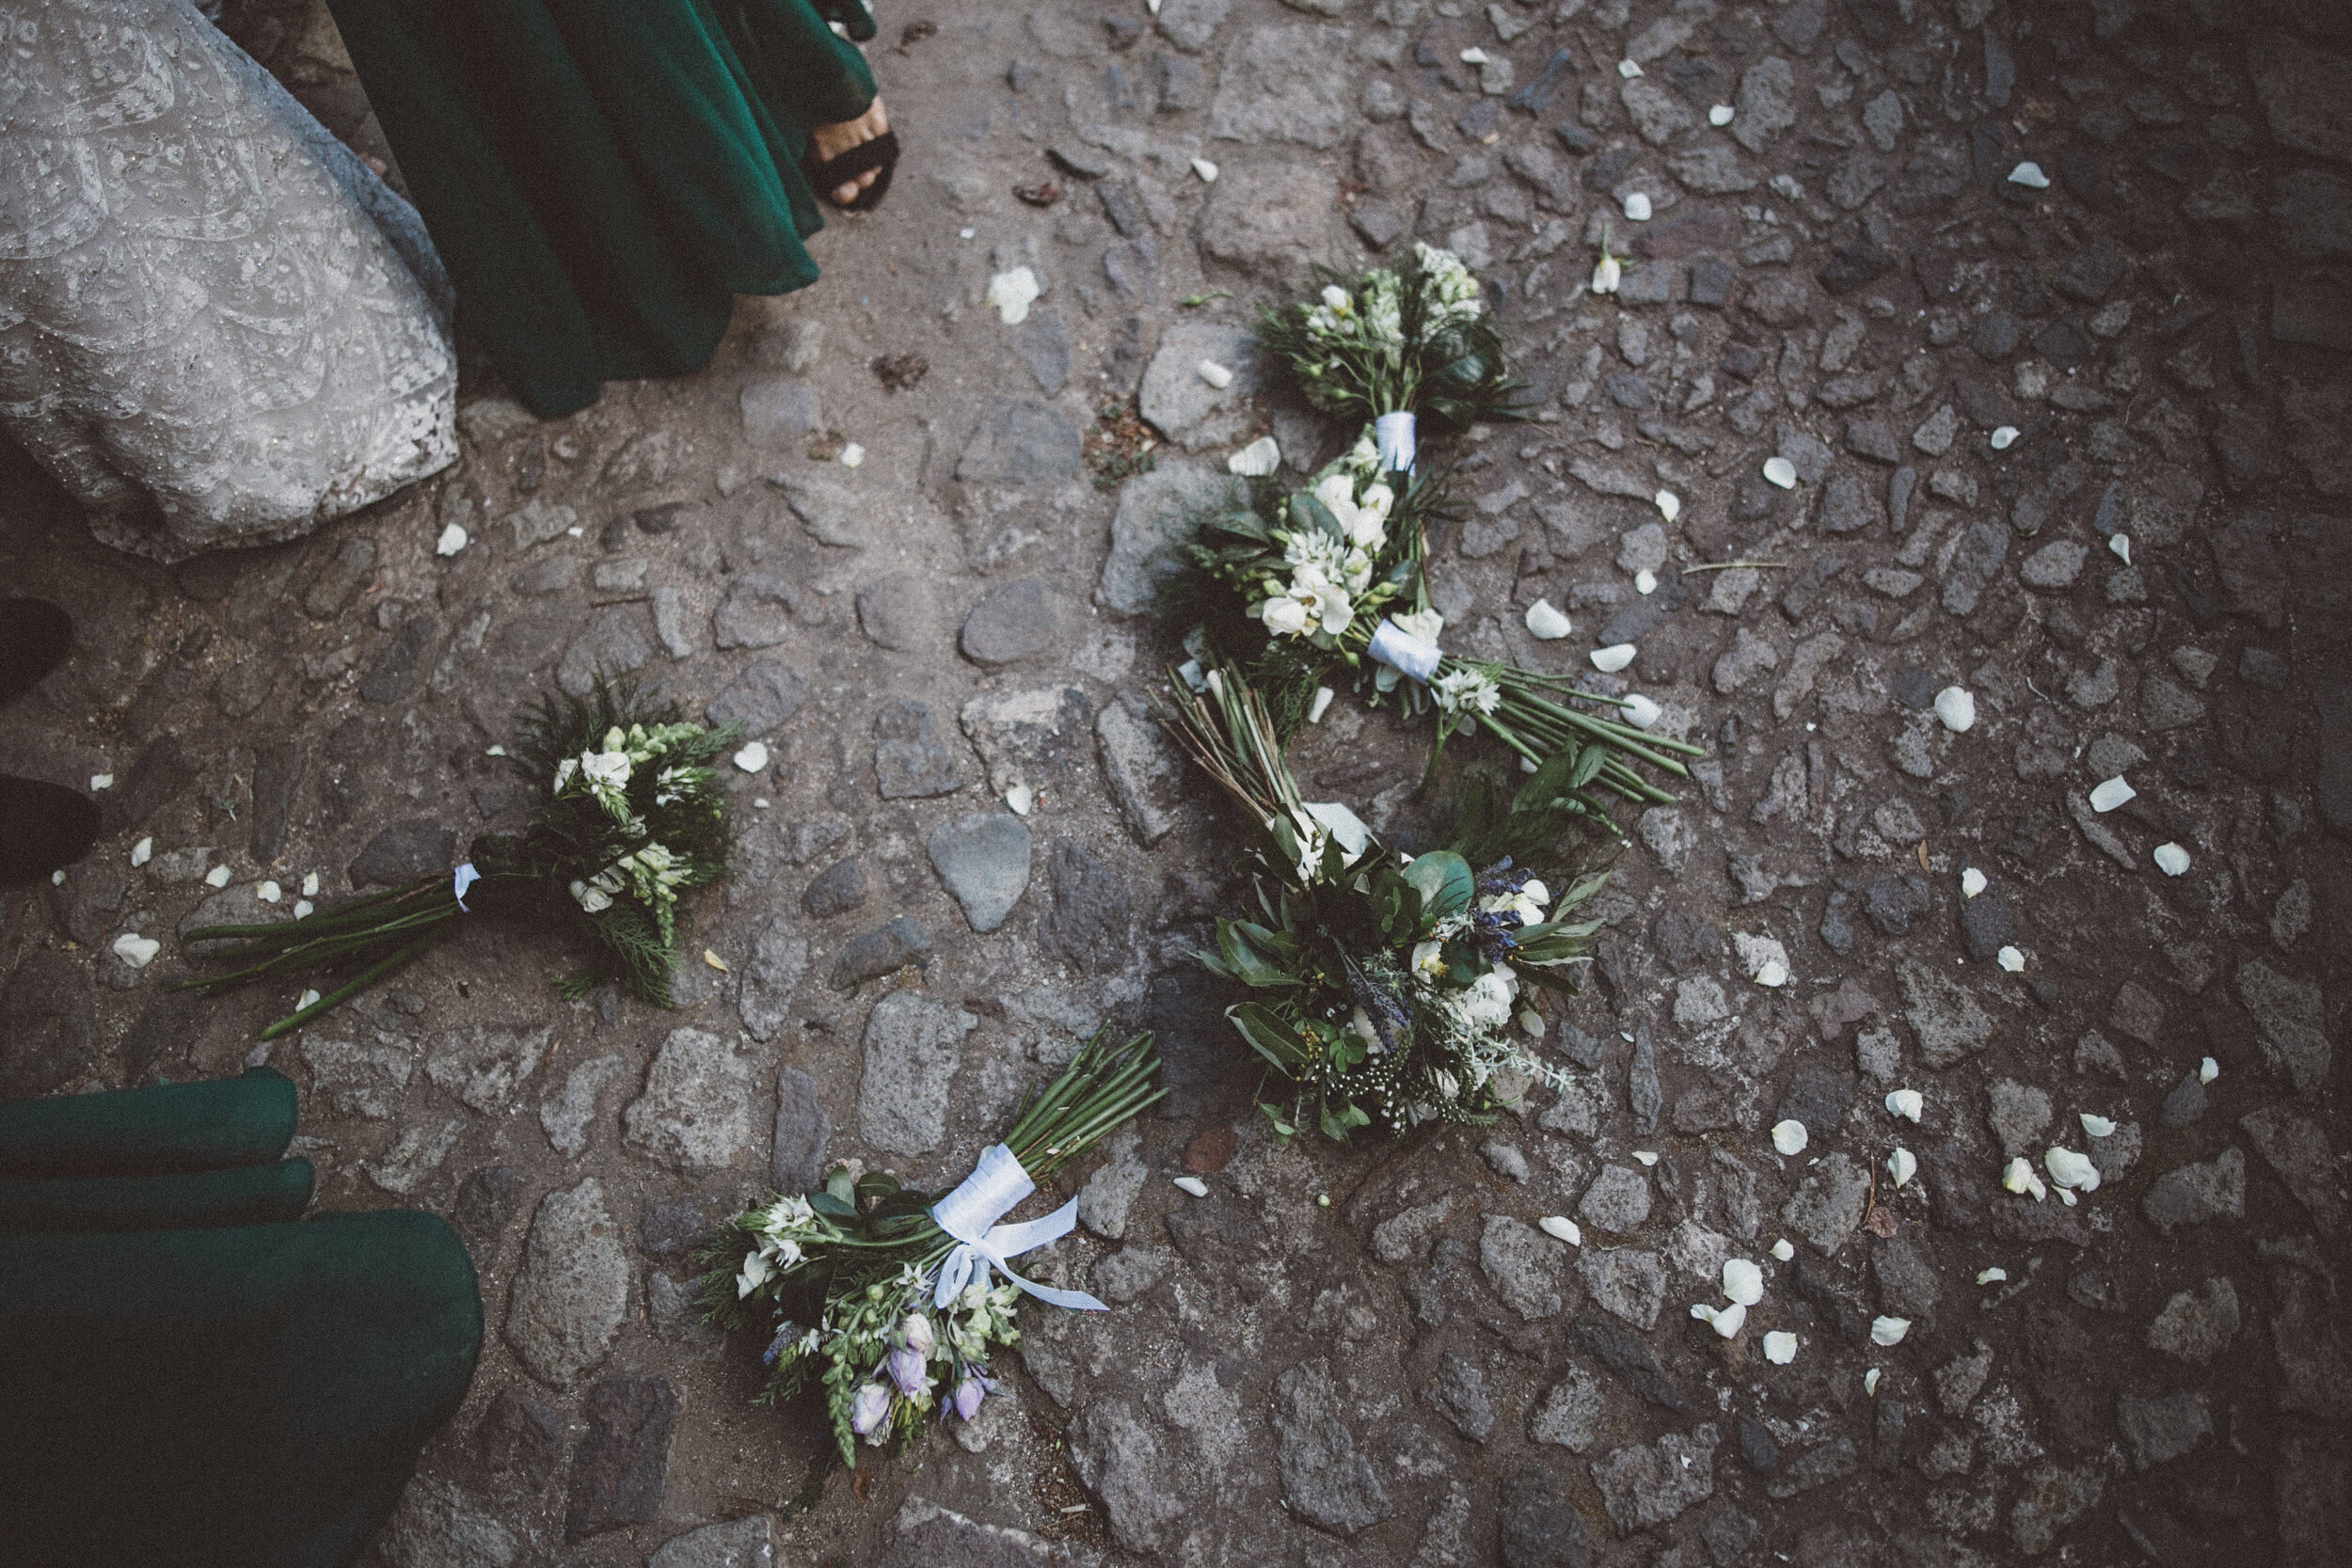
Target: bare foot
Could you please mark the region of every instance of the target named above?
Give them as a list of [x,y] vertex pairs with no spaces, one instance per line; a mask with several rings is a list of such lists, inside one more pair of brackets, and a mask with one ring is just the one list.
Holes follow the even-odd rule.
[[[890,129],[882,101],[877,96],[864,114],[854,120],[813,127],[810,135],[819,161],[830,161],[856,146],[879,136]],[[878,178],[880,169],[871,169],[833,189],[829,194],[834,204],[846,207]]]

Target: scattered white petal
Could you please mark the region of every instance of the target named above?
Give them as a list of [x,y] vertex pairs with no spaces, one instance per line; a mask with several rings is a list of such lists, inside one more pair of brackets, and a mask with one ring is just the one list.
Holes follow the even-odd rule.
[[1234,375],[1229,368],[1211,360],[1202,360],[1197,367],[1197,372],[1201,380],[1215,388],[1223,389],[1229,387]]
[[2216,1080],[2220,1074],[2220,1069],[2217,1060],[2209,1055],[2201,1059],[2199,1070],[2199,1080],[2201,1085],[2208,1085]]
[[1638,594],[1646,596],[1654,593],[1659,585],[1655,573],[1645,568],[1636,573],[1635,584]]
[[320,993],[314,990],[306,989],[296,1002],[295,1010],[298,1012],[314,1005],[321,999]]
[[1645,1166],[1654,1166],[1659,1160],[1659,1156],[1655,1151],[1647,1150],[1634,1150],[1631,1155],[1636,1161]]
[[1874,1397],[1881,1376],[1880,1369],[1873,1367],[1867,1370],[1863,1381],[1867,1397]]
[[1793,1244],[1785,1237],[1776,1241],[1771,1249],[1772,1256],[1777,1259],[1785,1262],[1793,1259],[1795,1255]]
[[2111,1118],[2087,1112],[2078,1113],[2078,1119],[2086,1134],[2094,1139],[2105,1138],[2114,1134],[2117,1125]]
[[584,537],[585,530],[583,526],[573,526],[565,530],[566,536],[576,538]]
[[1772,485],[1785,490],[1793,489],[1798,480],[1797,471],[1792,462],[1786,458],[1776,455],[1767,459],[1763,466],[1763,475]]
[[959,230],[959,238],[965,241],[973,240],[977,234],[977,228],[966,226]]
[[767,768],[771,760],[770,752],[764,742],[754,740],[743,747],[733,756],[734,765],[746,773],[757,773]]
[[1334,689],[1327,687],[1318,687],[1308,716],[1310,722],[1319,723],[1336,697]]
[[1916,1157],[1908,1149],[1898,1146],[1890,1155],[1887,1164],[1890,1175],[1897,1189],[1904,1186],[1916,1174],[1917,1164]]
[[230,879],[230,869],[225,863],[213,867],[204,878],[205,884],[215,889],[225,888]]
[[1029,815],[1034,803],[1034,792],[1028,785],[1016,784],[1006,790],[1004,798],[1009,808],[1017,816],[1025,817]]
[[294,918],[299,920],[307,917],[315,911],[315,907],[310,899],[297,899],[293,908]]
[[301,884],[300,891],[305,897],[315,897],[321,890],[321,880],[318,873],[314,871],[306,875]]
[[1672,523],[1677,520],[1682,504],[1678,496],[1671,490],[1661,489],[1654,496],[1654,503],[1666,522]]
[[151,835],[141,838],[132,848],[129,858],[131,866],[136,867],[144,865],[151,859],[153,848],[153,841]]
[[1788,1331],[1770,1331],[1763,1338],[1763,1349],[1767,1360],[1772,1364],[1785,1366],[1793,1361],[1799,1343],[1797,1336]]
[[2061,1186],[2058,1190],[2058,1196],[2063,1205],[2070,1208],[2077,1206],[2078,1200],[2074,1191]]
[[1549,1215],[1539,1220],[1538,1227],[1548,1234],[1571,1245],[1581,1245],[1581,1230],[1573,1221],[1564,1216]]
[[1629,221],[1640,222],[1647,221],[1652,215],[1652,201],[1645,193],[1636,191],[1627,195],[1622,203],[1623,214]]
[[1620,711],[1624,721],[1634,728],[1646,730],[1656,724],[1662,716],[1662,709],[1655,701],[1640,693],[1634,693],[1626,698],[1626,705]]
[[1525,612],[1524,623],[1530,634],[1541,641],[1554,641],[1564,639],[1572,634],[1573,626],[1569,617],[1545,599],[1537,599]]
[[1764,1291],[1763,1276],[1760,1268],[1751,1260],[1735,1258],[1726,1259],[1722,1270],[1723,1291],[1727,1300],[1742,1306],[1753,1306],[1760,1302]]
[[2120,775],[2103,782],[2092,788],[2089,796],[2089,800],[2094,812],[2103,814],[2113,810],[2136,798],[2137,791]]
[[2050,186],[2051,181],[2035,161],[2026,161],[2017,164],[2008,176],[2008,182],[2035,189],[2045,189]]
[[1910,1319],[1882,1315],[1873,1320],[1870,1331],[1871,1341],[1881,1346],[1891,1347],[1900,1343],[1906,1336],[1911,1325]]
[[1974,866],[1963,868],[1961,879],[1961,886],[1964,898],[1972,898],[1982,894],[1988,886],[1988,880],[1982,872]]
[[2001,969],[2011,974],[2022,973],[2026,966],[2025,954],[2014,945],[2005,944],[1996,953],[1996,961]]
[[[1708,1319],[1716,1334],[1726,1340],[1735,1338],[1743,1326],[1747,1309],[1744,1305],[1735,1303],[1727,1307],[1710,1312]],[[1692,1315],[1698,1315],[1696,1307]]]
[[1792,1157],[1804,1151],[1809,1141],[1808,1131],[1802,1122],[1794,1119],[1786,1119],[1772,1126],[1770,1136],[1776,1149],[1785,1156]]
[[1710,125],[1719,128],[1731,122],[1735,115],[1735,111],[1732,105],[1718,103],[1709,108],[1708,118]]
[[1196,1197],[1207,1197],[1208,1189],[1204,1181],[1194,1176],[1184,1176],[1173,1179],[1173,1184],[1182,1190]]
[[1933,701],[1933,710],[1946,728],[1953,733],[1964,733],[1973,727],[1977,717],[1975,701],[1972,693],[1965,689],[1955,685],[1947,687],[1938,691]]
[[1199,178],[1205,183],[1215,183],[1220,173],[1219,166],[1214,162],[1205,158],[1196,157],[1191,160],[1191,166]]
[[2153,859],[2159,869],[2169,877],[2182,876],[2189,869],[2191,859],[2187,851],[2176,842],[2169,842],[2157,847],[2153,852]]
[[53,871],[51,879],[53,886],[63,886],[67,879],[65,871],[61,868]]
[[2004,1282],[2010,1277],[2006,1269],[1999,1266],[1991,1266],[1979,1272],[1976,1277],[1976,1283],[1980,1286],[1994,1283]]
[[2053,1182],[2059,1186],[2086,1193],[2097,1190],[2101,1180],[2101,1172],[2087,1155],[2057,1145],[2045,1150],[2044,1164]]
[[1473,46],[1461,50],[1458,55],[1459,62],[1474,66],[1487,63],[1488,57],[1481,48]]
[[89,791],[98,792],[111,788],[116,781],[112,773],[99,773],[91,776],[89,783]]
[[1643,68],[1635,61],[1629,58],[1621,58],[1617,64],[1617,71],[1621,78],[1630,80],[1644,75]]
[[1522,1031],[1532,1038],[1541,1039],[1547,1032],[1547,1024],[1541,1014],[1531,1007],[1520,1009],[1517,1020]]
[[158,941],[134,933],[125,933],[116,938],[111,950],[132,969],[142,969],[159,954],[161,945]]
[[1622,262],[1613,256],[1605,253],[1595,267],[1590,288],[1592,293],[1599,296],[1617,293],[1622,278]]
[[753,807],[756,810],[764,811],[771,808],[771,802],[767,797],[755,797],[752,801]]
[[451,557],[462,551],[470,543],[469,531],[458,523],[453,522],[444,527],[436,541],[435,553],[440,557]]
[[1990,435],[1989,443],[1994,451],[2005,451],[2017,440],[2021,433],[2016,427],[2004,425],[1994,429]]
[[2108,548],[2126,564],[2130,564],[2132,552],[2131,543],[2128,534],[2120,531],[2108,537]]
[[1630,643],[1618,643],[1594,650],[1589,657],[1593,666],[1601,673],[1613,673],[1622,671],[1632,662],[1638,651],[1637,645]]
[[1018,325],[1025,321],[1031,305],[1040,297],[1041,292],[1032,268],[1022,266],[995,275],[992,279],[985,293],[985,304],[997,309],[1005,325]]
[[1924,1101],[1921,1092],[1912,1088],[1901,1088],[1891,1092],[1885,1097],[1884,1105],[1889,1114],[1916,1124],[1920,1122],[1923,1114]]
[[841,466],[850,468],[860,467],[867,455],[866,450],[860,443],[851,442],[845,445],[838,455],[838,461]]
[[1776,938],[1735,931],[1734,942],[1740,963],[1756,984],[1774,989],[1788,984],[1791,976],[1786,948]]
[[1274,475],[1282,460],[1279,446],[1273,436],[1263,436],[1230,455],[1227,465],[1230,473],[1244,477],[1263,477]]
[[256,896],[263,903],[276,903],[282,897],[282,891],[278,883],[274,880],[265,879],[256,885]]
[[504,756],[508,754],[505,748],[501,745],[495,744],[487,748],[485,754],[490,756]]
[[707,967],[723,973],[731,973],[728,964],[712,950],[707,947],[702,954],[703,960]]
[[2002,1180],[2002,1185],[2013,1194],[2027,1195],[2039,1201],[2046,1197],[2046,1187],[2028,1161],[2023,1155],[2012,1158],[2006,1168]]

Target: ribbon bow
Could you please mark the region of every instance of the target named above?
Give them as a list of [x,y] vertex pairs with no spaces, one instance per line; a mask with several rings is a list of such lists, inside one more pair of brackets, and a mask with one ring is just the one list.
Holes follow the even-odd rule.
[[943,1310],[974,1280],[985,1283],[992,1267],[1030,1296],[1070,1309],[1106,1311],[1105,1304],[1088,1293],[1039,1285],[1016,1274],[1007,1260],[1068,1234],[1075,1226],[1076,1198],[1042,1218],[1016,1225],[999,1225],[995,1222],[1035,1191],[1034,1182],[1009,1148],[1001,1143],[984,1150],[973,1174],[934,1206],[930,1212],[942,1230],[960,1243],[941,1264],[933,1305]]

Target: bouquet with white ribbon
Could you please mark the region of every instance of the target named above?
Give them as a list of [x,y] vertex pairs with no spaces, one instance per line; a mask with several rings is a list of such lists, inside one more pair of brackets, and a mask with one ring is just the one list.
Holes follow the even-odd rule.
[[822,1190],[781,1196],[731,1218],[696,1256],[705,1272],[696,1293],[707,1320],[734,1329],[756,1307],[770,1311],[776,1325],[765,1356],[771,1376],[758,1402],[789,1400],[814,1376],[824,1388],[827,1417],[845,1464],[854,1466],[857,1445],[907,1440],[933,1411],[973,1420],[996,1386],[989,1370],[991,1351],[1019,1342],[1014,1313],[1024,1294],[1069,1310],[1105,1310],[1091,1294],[1038,1284],[1016,1271],[1010,1260],[1068,1233],[1075,1225],[1075,1198],[1041,1218],[1019,1224],[998,1223],[1045,1180],[1167,1092],[1152,1084],[1158,1063],[1149,1034],[1115,1045],[1100,1033],[1021,1111],[1002,1142],[984,1151],[972,1176],[944,1196],[904,1187],[886,1174],[834,1171]]
[[1572,764],[1565,756],[1546,765],[1507,801],[1473,780],[1446,847],[1413,856],[1380,846],[1343,804],[1304,801],[1285,764],[1264,703],[1229,672],[1211,672],[1198,694],[1178,682],[1169,729],[1259,830],[1250,850],[1259,911],[1216,923],[1216,952],[1198,955],[1210,970],[1248,989],[1256,998],[1229,1007],[1227,1016],[1284,1087],[1260,1093],[1261,1110],[1284,1137],[1304,1121],[1340,1141],[1363,1125],[1399,1133],[1426,1121],[1488,1122],[1524,1082],[1564,1085],[1566,1070],[1541,1054],[1546,1024],[1529,988],[1565,985],[1600,924],[1569,916],[1603,887],[1604,876],[1561,877],[1556,847],[1575,818],[1562,802]]
[[580,931],[597,945],[599,962],[560,983],[566,995],[579,995],[604,974],[618,979],[645,1000],[666,1006],[677,957],[680,895],[719,879],[725,872],[726,819],[713,765],[740,740],[740,725],[715,727],[684,720],[674,705],[646,701],[631,685],[597,680],[587,697],[547,696],[524,718],[511,761],[531,781],[534,802],[524,832],[478,837],[466,863],[387,891],[356,897],[282,922],[193,928],[183,938],[197,958],[236,966],[183,983],[206,993],[268,981],[314,980],[293,1012],[263,1030],[265,1039],[305,1023],[422,955],[467,915],[518,916]]

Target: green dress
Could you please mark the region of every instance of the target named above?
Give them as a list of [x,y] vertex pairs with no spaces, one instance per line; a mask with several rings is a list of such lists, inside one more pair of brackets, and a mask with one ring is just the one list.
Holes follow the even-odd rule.
[[296,1222],[312,1195],[309,1162],[278,1159],[294,1132],[294,1086],[279,1073],[262,1069],[232,1081],[0,1104],[0,1564],[118,1563],[329,1568],[353,1561],[394,1508],[424,1442],[461,1404],[479,1350],[484,1322],[474,1273],[462,1243],[439,1217],[413,1211],[326,1214]]
[[593,404],[604,379],[681,374],[704,364],[726,327],[735,293],[773,294],[807,287],[818,275],[802,242],[823,226],[815,197],[798,169],[812,127],[857,119],[875,90],[862,55],[826,24],[833,18],[856,40],[873,38],[874,24],[858,0],[328,0],[344,43],[455,288],[462,330],[483,345],[517,397],[543,418]]

